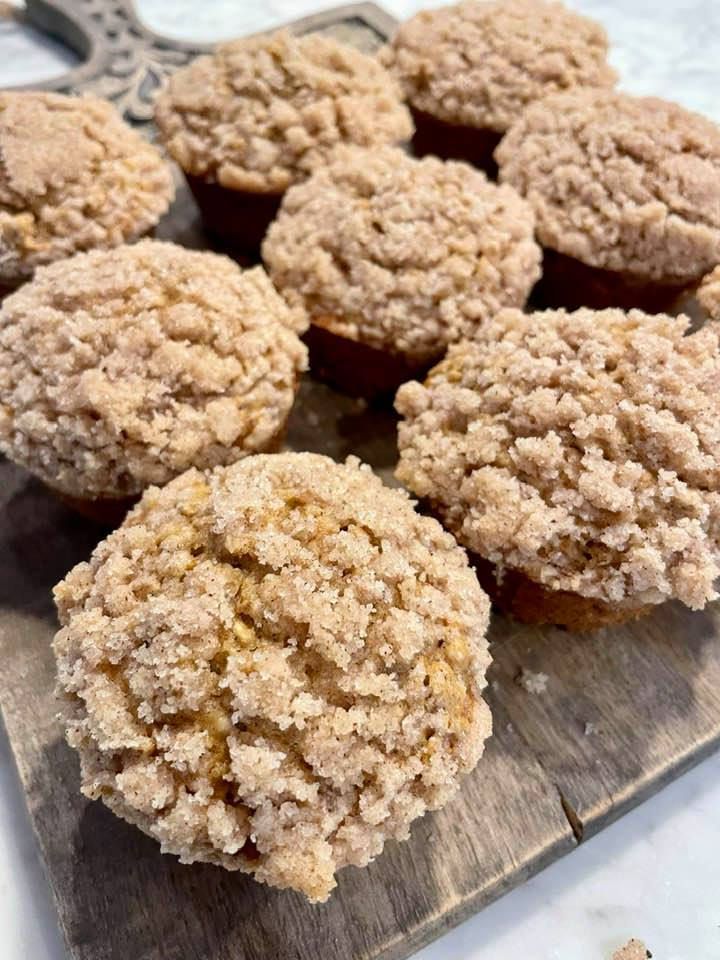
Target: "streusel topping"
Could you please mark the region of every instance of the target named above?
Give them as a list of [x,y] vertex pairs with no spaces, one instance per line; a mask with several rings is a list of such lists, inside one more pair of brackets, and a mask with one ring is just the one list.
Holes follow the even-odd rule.
[[326,161],[333,148],[342,143],[370,146],[401,142],[411,137],[412,123],[396,83],[374,58],[316,33],[297,38],[284,31],[272,35],[239,40],[219,46],[213,55],[202,57],[172,75],[156,103],[156,121],[170,153],[187,173],[209,179],[229,188],[247,191],[281,193],[292,183],[304,179],[315,166]]
[[352,457],[344,466],[316,454],[258,455],[206,474],[191,469],[162,489],[150,488],[122,526],[97,547],[89,562],[78,565],[54,591],[62,627],[54,641],[60,685],[65,694],[69,742],[80,752],[83,790],[152,836],[184,862],[207,861],[243,871],[270,885],[299,889],[312,900],[325,900],[335,885],[334,873],[345,864],[364,865],[380,853],[387,838],[406,839],[411,821],[443,803],[456,791],[459,778],[475,766],[491,728],[489,710],[480,696],[490,655],[484,638],[490,607],[462,551],[436,521],[418,516],[404,492],[390,489]]
[[423,385],[409,382],[397,394],[396,408],[406,418],[399,431],[401,457],[397,475],[416,495],[430,500],[462,544],[500,567],[517,569],[543,585],[620,605],[641,606],[674,597],[697,609],[716,596],[714,582],[720,573],[720,337],[713,324],[687,336],[688,318],[583,309],[572,313],[503,311],[480,330],[477,342],[456,345]]
[[275,283],[291,303],[302,305],[312,318],[319,318],[334,333],[422,361],[440,357],[448,343],[471,334],[502,306],[522,306],[539,273],[540,251],[533,238],[534,221],[530,208],[513,189],[490,183],[483,173],[459,162],[445,162],[433,157],[416,160],[396,148],[339,151],[334,162],[288,192],[263,244],[263,257]]
[[529,103],[554,92],[583,85],[610,87],[616,82],[616,75],[606,62],[608,43],[604,29],[595,21],[568,10],[562,4],[540,0],[499,0],[495,2],[468,2],[421,12],[402,24],[381,57],[402,85],[407,99],[414,107],[447,122],[504,132]]
[[704,278],[697,292],[697,298],[703,308],[711,320],[720,320],[720,266],[718,266]]
[[63,493],[85,499],[134,495],[151,483],[163,483],[189,466],[210,467],[265,449],[284,424],[294,399],[297,378],[306,365],[306,350],[296,335],[307,326],[302,314],[285,303],[261,268],[243,271],[228,258],[147,239],[135,245],[83,254],[38,270],[34,280],[6,299],[0,312],[0,450]]
[[174,194],[171,172],[158,151],[124,122],[110,103],[92,96],[72,97],[53,93],[0,91],[0,280],[15,281],[31,275],[36,267],[87,249],[113,247],[142,235],[152,228],[167,209]]
[[720,260],[720,128],[711,121],[670,102],[607,91],[577,90],[534,103],[515,124],[496,150],[501,181],[514,185],[529,201],[536,213],[538,237],[544,245],[595,267],[630,273],[653,280],[682,283],[697,279]]

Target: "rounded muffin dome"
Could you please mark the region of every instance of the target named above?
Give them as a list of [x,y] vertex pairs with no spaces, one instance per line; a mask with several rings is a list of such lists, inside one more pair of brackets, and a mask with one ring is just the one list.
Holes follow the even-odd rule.
[[110,103],[92,96],[74,97],[38,91],[0,91],[0,282],[13,283],[30,276],[36,267],[87,249],[113,247],[144,234],[155,226],[175,195],[170,170],[157,150],[124,122]]
[[664,282],[679,284],[697,279],[720,260],[720,128],[707,119],[670,102],[607,91],[579,90],[550,97],[531,106],[510,130],[496,151],[501,181],[513,185],[529,201],[537,216],[537,235],[544,245],[591,266]]
[[297,378],[306,365],[306,351],[296,334],[307,326],[302,315],[284,302],[260,267],[245,272],[228,258],[147,239],[135,245],[83,254],[38,270],[34,279],[5,300],[0,314],[0,450],[64,494],[83,499],[128,497],[152,483],[162,483],[191,466],[211,467],[266,448],[282,429],[293,402]]
[[582,85],[612,87],[617,75],[606,63],[608,44],[605,32],[597,22],[566,9],[562,4],[540,0],[500,0],[496,2],[467,2],[419,13],[400,26],[382,58],[401,85],[411,106],[448,123],[504,132],[529,103],[551,93]]
[[483,173],[459,162],[444,162],[433,157],[416,160],[394,147],[372,150],[339,150],[331,165],[315,172],[309,180],[289,190],[262,246],[263,258],[275,283],[291,303],[303,306],[310,315],[336,334],[422,362],[441,357],[448,343],[472,333],[501,306],[522,306],[540,271],[540,250],[533,238],[534,219],[529,207],[512,188],[491,184]]
[[54,591],[62,626],[54,641],[60,686],[65,695],[69,741],[80,754],[83,791],[142,829],[185,862],[208,861],[249,873],[267,884],[298,889],[314,900],[324,900],[335,885],[334,872],[346,864],[364,865],[381,852],[385,840],[406,838],[410,821],[445,802],[478,759],[490,730],[490,711],[480,696],[490,655],[484,638],[490,607],[463,552],[435,520],[418,516],[404,492],[390,489],[352,458],[343,466],[315,454],[259,455],[205,474],[191,469],[161,489],[151,488],[121,526],[96,548],[89,562],[78,565]]
[[332,149],[342,142],[367,146],[405,141],[412,134],[412,123],[396,83],[374,58],[319,34],[296,37],[282,31],[269,36],[243,39],[220,45],[212,55],[202,57],[172,75],[157,101],[155,119],[167,148],[186,173],[203,177],[229,188],[251,192],[281,193],[292,183],[304,178],[314,166],[326,161]]
[[720,573],[720,335],[711,325],[687,337],[689,318],[584,309],[530,314],[506,309],[481,329],[476,342],[456,345],[430,374],[425,384],[409,383],[400,388],[395,406],[405,418],[399,429],[400,463],[396,474],[416,495],[428,499],[461,543],[499,568],[517,570],[547,587],[634,608],[676,597],[694,609],[717,597],[713,583]]

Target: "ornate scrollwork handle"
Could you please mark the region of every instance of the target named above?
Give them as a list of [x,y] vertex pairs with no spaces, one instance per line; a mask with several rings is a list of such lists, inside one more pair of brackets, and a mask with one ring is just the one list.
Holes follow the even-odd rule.
[[[25,16],[35,27],[59,39],[76,52],[84,62],[62,76],[41,82],[33,86],[65,92],[91,92],[114,101],[126,119],[136,125],[151,120],[153,95],[166,76],[196,56],[212,49],[213,44],[190,43],[159,35],[145,26],[138,15],[133,0],[26,0]],[[395,25],[393,18],[373,3],[360,3],[331,9],[296,21],[288,25],[294,32],[303,33],[313,30],[331,33],[340,39],[345,35],[353,44],[369,51],[374,50],[385,41]]]

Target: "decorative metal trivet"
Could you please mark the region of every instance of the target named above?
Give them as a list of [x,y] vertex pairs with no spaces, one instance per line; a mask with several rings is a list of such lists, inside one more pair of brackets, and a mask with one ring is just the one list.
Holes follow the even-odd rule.
[[[132,0],[26,0],[25,11],[17,15],[35,27],[59,40],[73,50],[81,59],[81,64],[58,77],[45,80],[30,86],[62,92],[91,92],[114,101],[128,121],[143,124],[151,119],[153,94],[166,76],[199,54],[212,50],[215,44],[187,42],[158,34],[147,27],[140,18]],[[294,22],[288,27],[299,34],[312,31],[327,33],[340,40],[352,38],[352,44],[370,53],[382,45],[395,24],[394,18],[372,3],[358,3],[308,16]]]

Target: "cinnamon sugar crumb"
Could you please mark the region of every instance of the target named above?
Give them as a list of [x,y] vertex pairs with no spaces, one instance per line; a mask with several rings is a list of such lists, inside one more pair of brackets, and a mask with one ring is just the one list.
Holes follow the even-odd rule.
[[507,309],[479,330],[476,341],[451,347],[445,360],[432,370],[425,384],[408,383],[399,390],[395,406],[406,419],[399,427],[400,460],[396,476],[417,495],[429,500],[462,544],[502,569],[515,567],[540,584],[631,608],[677,598],[696,610],[717,596],[714,583],[720,572],[720,363],[719,332],[712,324],[687,337],[688,319],[621,310],[524,313]]
[[290,302],[301,305],[334,333],[421,361],[436,359],[443,354],[447,344],[471,333],[502,306],[522,306],[540,271],[540,251],[533,237],[534,220],[529,207],[512,189],[491,184],[483,173],[465,164],[428,157],[418,160],[393,147],[372,150],[339,150],[333,163],[286,193],[278,217],[270,227],[263,246],[263,257],[274,281]]
[[248,191],[281,193],[292,183],[305,178],[338,144],[347,143],[368,147],[408,140],[412,133],[412,122],[397,85],[376,59],[319,34],[296,37],[283,30],[270,36],[246,38],[218,46],[213,55],[201,57],[172,75],[156,103],[155,119],[168,150],[186,172],[209,179],[229,188]]
[[720,320],[720,265],[713,269],[703,280],[697,292],[697,298],[700,304],[711,320]]
[[461,776],[474,768],[490,730],[490,713],[481,696],[490,659],[485,634],[490,608],[464,553],[434,520],[417,515],[405,493],[388,488],[353,457],[343,466],[316,454],[259,455],[205,474],[190,470],[161,489],[152,487],[122,525],[54,589],[62,627],[54,640],[60,687],[65,697],[69,741],[80,754],[83,790],[149,834],[184,862],[207,861],[252,874],[263,883],[300,890],[312,900],[325,900],[335,885],[334,873],[346,864],[364,865],[380,853],[387,838],[406,839],[411,821],[453,796]]
[[131,496],[152,483],[162,483],[191,466],[210,467],[268,448],[282,428],[293,403],[298,375],[306,366],[306,350],[296,335],[306,327],[305,317],[282,300],[261,268],[243,271],[228,258],[147,239],[135,245],[83,254],[38,270],[35,279],[4,301],[0,316],[0,450],[61,492],[82,498]]
[[515,681],[526,690],[526,692],[536,695],[545,694],[549,680],[549,676],[541,672],[536,673],[522,668]]
[[157,149],[124,122],[111,104],[93,96],[73,97],[38,91],[0,91],[0,280],[14,282],[31,275],[36,267],[83,250],[113,247],[148,232],[167,209],[175,193],[170,171]]
[[632,938],[626,945],[615,952],[613,956],[612,960],[647,960],[653,956],[641,941]]
[[577,90],[552,96],[530,106],[510,130],[496,151],[501,181],[512,185],[528,199],[536,214],[538,239],[546,246],[593,266],[669,283],[690,283],[720,261],[720,128],[710,120],[670,102],[601,90]]
[[407,99],[414,107],[447,122],[504,132],[529,103],[556,91],[579,86],[605,87],[615,84],[616,73],[606,62],[608,43],[603,26],[556,3],[539,0],[501,0],[497,2],[467,2],[418,13],[401,26],[381,57],[402,85]]

